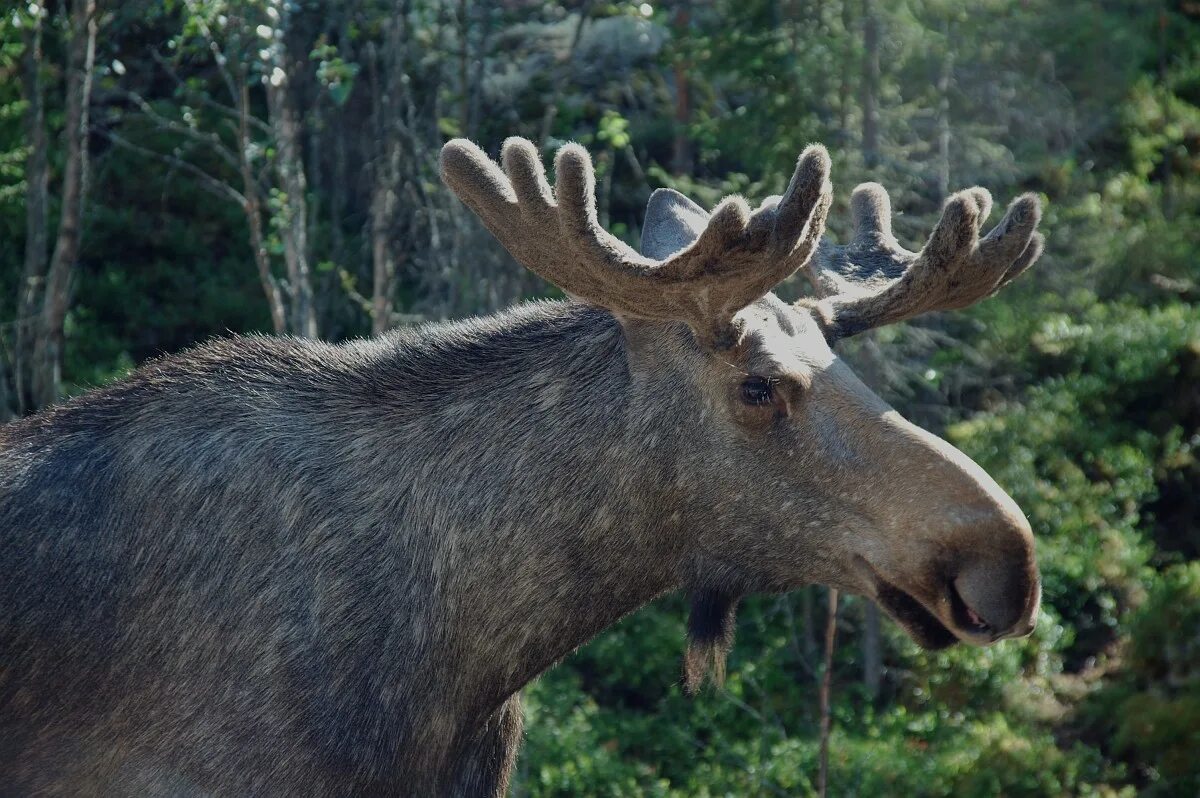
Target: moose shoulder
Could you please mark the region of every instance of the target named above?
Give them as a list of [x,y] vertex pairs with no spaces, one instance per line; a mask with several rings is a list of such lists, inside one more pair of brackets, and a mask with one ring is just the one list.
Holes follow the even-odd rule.
[[[925,646],[990,642],[1032,630],[1040,594],[1029,524],[1009,497],[964,454],[900,418],[856,378],[830,348],[837,338],[936,309],[962,307],[988,296],[1034,262],[1041,250],[1036,199],[1020,197],[992,233],[979,237],[991,200],[981,188],[955,194],[922,252],[907,253],[892,238],[886,193],[868,183],[851,198],[857,233],[844,247],[821,240],[831,192],[824,149],[806,149],[786,192],[751,211],[741,198],[726,199],[711,215],[672,191],[652,196],[639,254],[597,226],[590,160],[576,145],[559,150],[553,191],[531,144],[511,138],[498,167],[470,142],[452,141],[442,152],[443,179],[519,261],[572,296],[572,301],[532,303],[491,318],[419,328],[343,345],[260,337],[226,339],[147,365],[127,379],[0,430],[0,771],[4,794],[502,795],[521,733],[520,688],[611,623],[662,593],[682,588],[694,598],[684,682],[690,690],[723,664],[739,597],[819,582],[870,596]],[[803,267],[821,295],[789,306],[768,291]]]

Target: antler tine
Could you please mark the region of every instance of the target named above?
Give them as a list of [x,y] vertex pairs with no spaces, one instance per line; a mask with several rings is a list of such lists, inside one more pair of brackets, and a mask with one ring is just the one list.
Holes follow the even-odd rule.
[[503,144],[501,154],[501,165],[513,188],[518,204],[528,211],[550,212],[554,206],[554,199],[546,177],[544,166],[539,153],[529,141],[516,137],[509,137]]
[[855,231],[855,239],[860,241],[865,240],[895,243],[891,221],[892,213],[890,197],[885,189],[878,183],[870,182],[859,185],[852,194],[850,204],[852,221]]
[[555,157],[556,186],[550,190],[538,150],[524,139],[510,138],[502,148],[501,169],[474,144],[458,138],[443,147],[441,169],[444,181],[480,218],[488,229],[520,263],[570,294],[605,306],[622,316],[687,321],[707,342],[725,341],[732,317],[806,262],[819,241],[830,202],[829,157],[822,147],[810,146],[800,158],[786,194],[776,203],[766,203],[752,214],[742,197],[727,197],[713,213],[699,238],[690,246],[660,261],[644,257],[601,227],[596,216],[594,171],[587,151],[575,143],[562,146]]
[[443,180],[459,198],[488,224],[493,219],[498,219],[511,212],[511,206],[517,201],[511,185],[499,168],[483,152],[478,146],[466,139],[454,139],[443,147],[440,158],[440,169]]
[[600,260],[602,265],[619,273],[623,272],[644,273],[655,262],[642,256],[618,238],[612,235],[599,224],[595,200],[595,172],[588,152],[579,144],[569,143],[560,148],[555,157],[556,182],[554,195],[559,211],[559,227],[573,250],[581,247]]
[[[798,158],[796,167],[783,196],[776,207],[775,236],[782,242],[790,241],[796,243],[806,240],[803,236],[805,226],[809,224],[813,211],[825,198],[831,200],[833,186],[829,183],[830,161],[827,151],[819,145],[809,145]],[[821,216],[809,231],[810,235],[817,226],[823,228],[825,216]]]
[[1023,252],[1005,274],[1000,283],[999,288],[1002,288],[1018,277],[1032,266],[1044,251],[1045,241],[1044,235],[1039,232],[1035,232]]
[[1040,203],[1034,194],[1023,195],[1012,202],[1004,218],[988,235],[980,239],[980,227],[992,208],[991,194],[978,186],[957,193],[947,200],[941,218],[920,254],[900,248],[892,233],[890,199],[881,185],[869,183],[858,186],[851,199],[851,209],[855,230],[852,241],[843,247],[822,240],[817,257],[809,263],[809,273],[821,299],[816,306],[833,337],[843,337],[930,311],[963,308],[989,296],[1030,267],[1042,251],[1044,238],[1035,230],[1040,218]]

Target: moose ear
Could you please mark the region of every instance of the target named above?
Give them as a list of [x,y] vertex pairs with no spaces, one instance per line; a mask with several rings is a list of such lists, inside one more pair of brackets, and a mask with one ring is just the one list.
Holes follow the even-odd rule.
[[681,193],[668,188],[661,188],[654,191],[648,201],[641,239],[641,254],[655,260],[663,260],[689,246],[697,240],[708,224],[709,214]]

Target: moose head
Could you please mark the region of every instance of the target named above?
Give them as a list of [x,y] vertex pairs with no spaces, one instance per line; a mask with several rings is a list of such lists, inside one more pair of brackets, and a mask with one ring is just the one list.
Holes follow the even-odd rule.
[[[636,403],[631,411],[661,419],[646,447],[662,451],[675,509],[661,535],[674,541],[679,581],[693,596],[685,684],[694,690],[711,668],[720,674],[738,599],[747,593],[786,591],[815,581],[872,598],[921,645],[937,649],[959,641],[981,646],[1033,630],[1041,593],[1030,526],[1017,505],[979,466],[946,442],[904,420],[856,377],[834,351],[840,339],[932,311],[962,308],[990,296],[1031,266],[1042,250],[1039,201],[1031,194],[1016,198],[996,228],[980,235],[993,201],[982,187],[961,191],[947,199],[940,220],[920,253],[902,249],[892,233],[889,195],[878,184],[861,184],[852,195],[854,238],[842,247],[822,238],[832,192],[827,151],[814,144],[802,153],[784,195],[766,198],[754,211],[741,196],[727,197],[710,214],[674,190],[660,189],[650,197],[639,253],[602,228],[596,218],[593,168],[586,150],[572,143],[557,151],[553,191],[536,147],[520,138],[505,141],[499,166],[466,139],[447,143],[440,158],[443,179],[517,261],[577,300],[605,308],[620,322]],[[769,291],[800,268],[805,270],[818,295],[788,305]]]

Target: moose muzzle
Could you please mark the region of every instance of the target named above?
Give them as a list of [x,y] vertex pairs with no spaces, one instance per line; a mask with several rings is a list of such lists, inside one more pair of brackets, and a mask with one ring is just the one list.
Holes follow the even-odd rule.
[[1030,525],[1016,504],[978,465],[949,444],[889,412],[885,422],[903,443],[892,452],[903,460],[904,484],[888,494],[876,510],[886,534],[879,548],[861,558],[877,602],[922,645],[936,649],[959,641],[980,645],[1029,634],[1034,628],[1040,604],[1041,590]]

